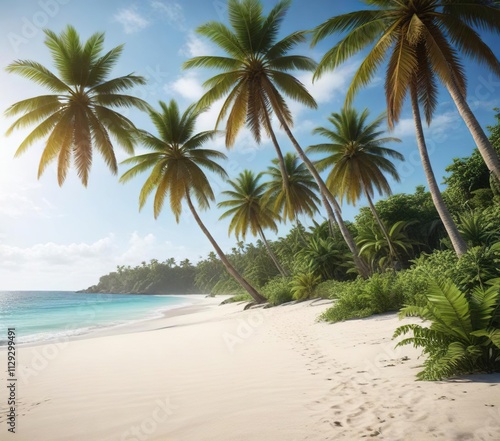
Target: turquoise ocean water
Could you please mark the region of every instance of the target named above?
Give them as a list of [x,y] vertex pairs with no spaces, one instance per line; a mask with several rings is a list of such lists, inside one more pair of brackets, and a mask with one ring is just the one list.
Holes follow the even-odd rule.
[[89,333],[96,329],[112,327],[127,323],[161,316],[161,311],[191,304],[187,297],[152,295],[92,294],[79,294],[72,292],[27,291],[0,291],[0,346],[6,345],[7,328],[15,328],[17,343],[35,343]]

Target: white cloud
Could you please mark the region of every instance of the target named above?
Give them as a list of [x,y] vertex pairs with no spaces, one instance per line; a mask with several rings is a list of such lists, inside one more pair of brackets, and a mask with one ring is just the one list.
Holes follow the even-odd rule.
[[327,103],[332,101],[336,96],[343,95],[351,81],[354,73],[357,69],[360,63],[355,61],[347,63],[335,70],[324,74],[318,79],[313,82],[313,72],[308,72],[297,77],[306,87],[310,93],[318,103]]
[[21,269],[22,267],[35,265],[39,267],[42,266],[60,265],[69,267],[78,262],[82,262],[89,259],[109,257],[114,249],[113,240],[113,236],[111,235],[90,244],[82,243],[60,244],[56,244],[52,242],[36,244],[30,247],[24,248],[14,246],[0,245],[0,259],[5,266],[12,266]]
[[147,27],[150,23],[147,19],[142,16],[136,9],[135,7],[121,9],[114,17],[114,20],[122,25],[125,33],[129,34],[137,32]]
[[189,71],[187,74],[179,78],[175,81],[171,83],[166,84],[164,88],[166,92],[172,92],[176,93],[182,97],[191,101],[196,101],[200,99],[204,92],[201,82],[195,73]]
[[170,25],[174,26],[181,30],[185,30],[185,19],[183,10],[182,6],[178,3],[174,1],[170,1],[152,0],[150,4],[153,9],[157,12],[162,14],[166,19]]
[[[127,241],[110,234],[91,243],[80,242],[67,244],[50,242],[40,243],[25,247],[4,245],[0,245],[0,260],[2,264],[0,271],[0,289],[5,290],[13,289],[20,290],[39,289],[38,287],[61,290],[82,289],[97,283],[101,276],[115,270],[118,265],[128,265],[135,266],[144,261],[148,262],[152,259],[164,260],[168,257],[173,257],[178,261],[187,258],[194,259],[197,254],[182,245],[178,246],[168,241],[159,241],[153,234],[149,233],[142,235],[137,232],[133,232]],[[19,274],[29,274],[29,277],[20,277]]]
[[120,256],[118,260],[124,264],[136,264],[140,261],[145,260],[149,260],[152,253],[157,246],[157,239],[151,232],[143,237],[140,236],[137,232],[133,232],[128,242],[128,247],[126,251],[122,254]]
[[179,51],[180,54],[189,57],[195,57],[199,56],[212,55],[214,52],[212,46],[200,38],[194,33],[190,32],[188,35],[187,40],[185,44]]
[[[462,127],[462,121],[456,111],[448,111],[433,117],[430,127],[427,127],[424,120],[423,122],[424,126],[424,134],[427,140],[432,139],[436,141],[441,142]],[[392,136],[401,138],[408,137],[414,137],[416,136],[414,119],[410,117],[401,119],[393,131]]]
[[44,209],[38,205],[29,197],[16,192],[14,193],[10,193],[0,194],[0,213],[1,215],[13,218],[19,218],[32,215],[41,215]]
[[402,138],[410,136],[415,136],[415,124],[413,118],[404,118],[400,119],[391,135],[397,137]]

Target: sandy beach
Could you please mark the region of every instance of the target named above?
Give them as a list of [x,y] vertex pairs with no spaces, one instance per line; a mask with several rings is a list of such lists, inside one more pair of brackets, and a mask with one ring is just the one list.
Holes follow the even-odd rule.
[[[0,420],[0,439],[22,441],[211,441],[240,440],[301,441],[378,439],[385,440],[499,440],[500,436],[500,375],[479,375],[441,382],[417,382],[414,377],[423,360],[413,348],[394,349],[393,332],[400,322],[394,313],[336,324],[317,323],[316,319],[330,304],[323,300],[265,309],[244,310],[241,304],[219,305],[221,298],[211,298],[192,306],[176,310],[163,318],[120,330],[120,334],[96,336],[17,349],[17,415],[15,436],[7,431],[7,401],[2,391]],[[6,391],[6,350],[0,350],[1,390]]]

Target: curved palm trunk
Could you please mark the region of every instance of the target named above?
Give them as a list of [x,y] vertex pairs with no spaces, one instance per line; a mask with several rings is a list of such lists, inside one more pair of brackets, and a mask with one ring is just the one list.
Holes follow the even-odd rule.
[[411,92],[411,102],[414,120],[416,128],[416,133],[417,143],[420,154],[423,167],[427,180],[432,199],[435,206],[449,236],[456,254],[460,257],[467,251],[467,247],[466,243],[459,233],[456,225],[450,213],[445,204],[438,186],[429,158],[424,136],[418,102],[418,96],[416,86],[412,85],[410,88]]
[[459,113],[465,122],[483,159],[491,173],[493,173],[497,180],[500,180],[500,161],[499,157],[469,106],[465,98],[457,87],[455,82],[446,85],[446,86],[457,108]]
[[259,234],[265,245],[268,253],[276,267],[282,276],[285,277],[289,276],[288,272],[283,268],[274,252],[272,250],[264,234],[263,230],[259,227],[258,232],[259,230]]
[[380,218],[371,198],[369,194],[364,187],[364,192],[368,202],[370,209],[380,228],[388,244],[390,254],[402,265],[402,262],[398,254],[393,245],[386,227],[382,220]]
[[194,207],[190,198],[189,192],[186,192],[186,199],[189,207],[195,219],[199,226],[211,243],[218,255],[229,274],[246,290],[257,303],[262,303],[267,301],[250,283],[246,281],[232,265],[229,261],[224,253],[203,223]]
[[321,197],[327,211],[328,217],[331,222],[336,222],[344,239],[348,246],[353,256],[354,262],[360,274],[364,278],[368,278],[371,273],[366,263],[359,254],[358,248],[353,238],[342,219],[340,206],[337,201],[327,187],[320,175],[295,138],[287,124],[279,112],[276,115],[282,126],[295,148],[299,156],[306,166],[316,181],[318,185]]

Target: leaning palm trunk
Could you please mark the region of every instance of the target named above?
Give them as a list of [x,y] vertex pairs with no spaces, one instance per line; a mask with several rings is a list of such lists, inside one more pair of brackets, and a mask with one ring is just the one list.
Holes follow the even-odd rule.
[[289,178],[287,173],[283,156],[280,146],[276,138],[274,131],[273,131],[269,115],[266,111],[265,113],[266,123],[267,127],[266,129],[271,139],[277,155],[279,167],[283,181],[283,189],[286,191],[289,187]]
[[483,159],[491,173],[500,181],[500,161],[499,157],[470,108],[465,98],[458,88],[455,82],[445,84],[451,96],[454,101],[459,113],[465,122]]
[[371,198],[368,192],[364,188],[364,192],[368,202],[370,209],[382,232],[388,244],[390,254],[402,265],[402,262],[392,243],[390,236],[384,223],[380,218]]
[[323,193],[320,192],[320,197],[327,213],[329,230],[330,231],[330,235],[333,236],[334,232],[334,223],[337,224],[337,220],[330,203],[328,201],[326,197]]
[[259,227],[259,234],[263,241],[266,247],[268,253],[271,259],[282,276],[285,277],[290,276],[287,272],[282,266],[277,258],[277,257],[271,248],[269,243],[266,238],[262,229],[262,228]]
[[257,303],[262,303],[268,301],[247,281],[246,281],[232,265],[229,261],[224,253],[208,230],[203,223],[194,207],[190,198],[189,192],[186,192],[186,199],[189,207],[195,219],[199,226],[211,243],[218,255],[229,274],[244,288]]
[[356,244],[352,236],[344,222],[341,215],[341,210],[337,201],[329,190],[313,164],[307,156],[293,135],[288,125],[279,112],[275,112],[279,121],[295,148],[299,156],[306,166],[316,181],[328,215],[330,222],[335,222],[338,226],[344,239],[348,246],[353,256],[354,262],[360,274],[364,278],[368,278],[370,274],[370,270],[360,255]]
[[451,215],[445,204],[438,186],[429,158],[424,136],[419,107],[417,90],[416,85],[410,85],[411,95],[411,101],[413,114],[416,130],[417,145],[419,150],[422,163],[429,187],[432,199],[435,206],[451,241],[457,256],[462,256],[467,250],[467,244],[461,236]]

